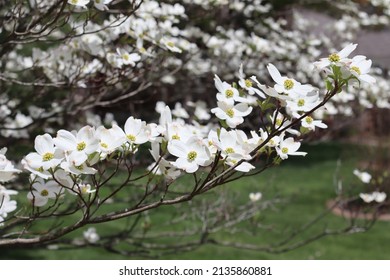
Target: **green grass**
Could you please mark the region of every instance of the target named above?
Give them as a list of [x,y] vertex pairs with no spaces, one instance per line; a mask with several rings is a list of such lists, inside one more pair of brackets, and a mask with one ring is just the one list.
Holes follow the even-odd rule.
[[[339,160],[343,161],[339,172],[344,182],[344,187],[358,183],[351,172],[356,166],[361,150],[356,147],[331,143],[316,145],[306,146],[301,149],[310,152],[305,158],[293,158],[283,162],[281,166],[269,169],[259,176],[246,178],[229,184],[223,188],[239,204],[247,201],[249,192],[261,191],[265,201],[276,197],[286,199],[287,203],[277,204],[273,209],[266,209],[257,217],[268,228],[249,235],[233,235],[227,232],[219,232],[208,237],[217,240],[221,239],[237,242],[246,242],[266,246],[282,240],[292,232],[318,216],[326,209],[325,204],[328,200],[335,197],[335,189],[333,183],[333,177]],[[210,244],[204,245],[190,252],[167,255],[162,257],[168,259],[317,259],[389,259],[390,252],[385,244],[390,244],[390,222],[378,221],[368,232],[362,233],[328,236],[296,249],[278,254],[222,247]],[[1,249],[0,258],[11,259],[124,259],[125,257],[107,252],[100,248],[88,247],[81,249],[64,250],[20,249]],[[298,241],[303,240],[326,229],[339,229],[347,225],[348,221],[343,218],[330,214],[292,241]],[[152,224],[152,230],[166,230],[162,223],[174,215],[183,211],[191,211],[186,203],[178,207],[163,207],[149,213]],[[125,221],[121,220],[109,224],[97,226],[99,233],[103,234],[116,231],[124,227]],[[70,237],[81,237],[82,231],[71,233]],[[159,244],[177,241],[170,239],[162,239]],[[217,198],[217,193],[206,197],[212,200]],[[180,229],[183,225],[170,227],[171,230]],[[184,226],[191,226],[191,221],[184,221]],[[247,228],[248,224],[243,222],[239,227]],[[200,202],[201,197],[197,197],[194,203]],[[363,220],[356,223],[364,223]]]

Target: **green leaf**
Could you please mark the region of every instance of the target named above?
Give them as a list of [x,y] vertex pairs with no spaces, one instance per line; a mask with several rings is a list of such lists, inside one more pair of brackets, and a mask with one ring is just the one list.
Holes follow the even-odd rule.
[[331,81],[327,79],[325,82],[326,84],[326,88],[328,91],[332,91],[334,87],[333,88],[333,83]]

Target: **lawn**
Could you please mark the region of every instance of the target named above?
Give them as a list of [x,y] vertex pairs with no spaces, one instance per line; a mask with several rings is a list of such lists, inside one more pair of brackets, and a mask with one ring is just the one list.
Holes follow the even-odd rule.
[[[358,147],[341,144],[328,143],[306,146],[302,149],[310,153],[304,158],[296,158],[283,162],[280,167],[270,169],[259,176],[247,178],[230,183],[222,188],[235,198],[236,203],[242,203],[246,201],[250,192],[262,191],[264,200],[275,198],[282,198],[287,201],[259,214],[259,218],[267,228],[250,235],[232,235],[227,232],[219,232],[209,237],[218,240],[222,239],[239,242],[249,242],[261,245],[268,245],[282,240],[291,233],[318,216],[326,209],[325,205],[328,200],[335,197],[335,187],[333,181],[338,161],[342,162],[339,173],[344,183],[344,188],[359,183],[351,172],[356,166],[361,151]],[[346,234],[325,237],[299,248],[289,251],[277,253],[269,253],[262,251],[254,251],[239,249],[234,249],[207,244],[189,252],[172,254],[161,257],[167,259],[316,259],[390,259],[390,249],[384,244],[390,244],[390,222],[377,221],[373,228],[364,233]],[[9,249],[1,249],[0,257],[4,259],[121,259],[125,257],[107,252],[99,248],[89,247],[75,250]],[[326,229],[339,229],[347,225],[348,221],[343,218],[329,214],[291,241],[303,240]],[[172,216],[174,211],[189,211],[186,204],[179,207],[166,207],[158,209],[155,214],[150,213],[150,218],[153,225],[153,230],[162,229],[159,224]],[[98,227],[99,233],[112,232],[123,227],[124,221],[117,221],[103,228]],[[72,236],[81,236],[81,230],[72,234]],[[161,242],[175,242],[175,240],[165,240]],[[248,225],[243,223],[240,227],[244,228]],[[364,223],[363,220],[356,223]]]

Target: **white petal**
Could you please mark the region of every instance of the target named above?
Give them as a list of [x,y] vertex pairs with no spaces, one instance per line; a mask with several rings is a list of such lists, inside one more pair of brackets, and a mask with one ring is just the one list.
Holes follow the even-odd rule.
[[270,62],[267,66],[267,68],[272,78],[275,82],[279,84],[283,84],[283,80],[281,75],[277,68],[272,64]]

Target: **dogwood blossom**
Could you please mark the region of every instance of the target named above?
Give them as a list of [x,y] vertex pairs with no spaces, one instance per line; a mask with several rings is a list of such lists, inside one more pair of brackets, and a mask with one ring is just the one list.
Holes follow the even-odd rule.
[[329,66],[330,65],[344,66],[348,65],[352,61],[347,57],[356,49],[357,45],[358,44],[349,44],[345,47],[341,50],[341,51],[330,54],[327,58],[322,58],[318,61],[313,64],[317,67],[317,68],[322,69]]
[[267,67],[268,71],[272,78],[276,83],[274,87],[275,90],[279,93],[284,93],[294,98],[298,95],[304,95],[312,91],[313,87],[310,85],[303,85],[299,82],[294,79],[286,77],[287,76],[281,76],[280,72],[279,71],[273,64],[269,63]]
[[37,170],[41,171],[46,171],[59,165],[63,159],[64,156],[60,150],[55,147],[54,143],[54,139],[48,134],[38,135],[35,139],[35,150],[38,152],[28,154],[25,158],[25,161],[28,167]]
[[301,126],[309,130],[314,131],[316,127],[322,128],[324,129],[328,127],[327,125],[320,120],[316,120],[312,118],[314,117],[309,116],[305,116],[301,121]]
[[295,142],[293,138],[291,137],[284,139],[284,134],[281,138],[279,145],[275,148],[280,158],[284,160],[288,158],[289,155],[305,156],[308,153],[304,152],[301,152],[297,151],[299,148],[301,144],[300,142]]
[[226,104],[233,105],[235,101],[236,102],[246,102],[245,98],[241,97],[238,90],[230,85],[230,84],[226,82],[222,82],[220,78],[219,78],[216,74],[214,78],[215,84],[215,86],[218,91],[216,97],[218,101],[228,103]]
[[86,161],[87,161],[89,155],[96,152],[99,147],[99,141],[95,135],[95,129],[89,126],[84,126],[78,131],[70,132],[66,130],[58,130],[57,135],[53,140],[53,141],[57,148],[65,152],[66,157],[71,155],[72,160],[76,162],[76,165],[80,165]]
[[255,202],[259,201],[262,197],[262,193],[261,192],[257,192],[255,193],[251,193],[249,194],[249,198],[251,202]]
[[31,191],[27,194],[27,198],[30,200],[33,205],[37,207],[41,207],[47,204],[50,198],[51,199],[56,199],[63,192],[63,188],[56,182],[54,180],[50,180],[46,182],[41,178],[37,177],[37,178],[32,177],[33,182],[32,187],[32,191]]
[[97,232],[95,228],[93,227],[91,227],[87,229],[87,230],[83,232],[83,236],[86,241],[93,244],[99,241],[100,239],[100,237]]
[[199,166],[207,166],[212,163],[210,152],[197,137],[191,137],[185,142],[178,140],[173,140],[168,143],[168,149],[169,153],[177,157],[176,161],[171,163],[176,167],[180,169],[184,170],[188,173],[193,173],[198,170]]
[[124,132],[118,125],[114,124],[112,128],[108,129],[102,126],[100,126],[96,129],[96,133],[95,135],[96,137],[99,141],[99,150],[105,154],[110,154],[113,152],[123,144],[126,140],[126,136]]
[[88,8],[85,6],[89,4],[88,3],[91,1],[89,0],[68,0],[68,3],[72,5],[77,6],[84,8]]
[[14,165],[6,158],[5,154],[7,150],[6,148],[2,148],[1,150],[0,148],[0,182],[4,182],[8,181],[12,179],[15,173],[17,173],[22,172],[19,170],[14,168]]
[[139,54],[135,53],[130,53],[124,49],[118,48],[117,51],[118,54],[122,60],[121,61],[123,65],[129,65],[134,67],[137,64],[135,63],[141,60],[141,56]]
[[109,10],[110,9],[106,6],[114,0],[93,0],[94,6],[97,9],[103,11]]
[[260,90],[254,87],[253,88],[253,84],[252,79],[256,79],[256,77],[254,76],[250,77],[250,79],[245,78],[245,75],[243,71],[243,64],[240,65],[239,74],[239,82],[238,82],[241,88],[245,89],[248,93],[248,94],[252,95],[256,94],[265,99],[266,97]]
[[372,84],[376,82],[375,78],[368,74],[370,70],[372,64],[372,60],[367,60],[365,56],[359,55],[354,57],[353,56],[351,63],[350,62],[349,68],[352,74],[360,81],[367,82],[367,83]]
[[147,133],[147,130],[151,129],[146,125],[146,122],[139,119],[135,119],[134,117],[129,117],[126,121],[124,126],[124,130],[127,140],[130,144],[142,144],[148,142],[150,133]]
[[372,179],[372,175],[367,172],[361,171],[357,169],[355,169],[354,171],[353,169],[353,174],[357,176],[362,182],[367,184],[370,183],[371,179]]
[[225,120],[228,126],[232,128],[234,128],[244,122],[244,117],[250,114],[253,108],[244,103],[240,103],[235,105],[227,103],[223,101],[218,101],[217,103],[218,107],[211,109],[211,112],[215,114],[217,118],[222,119],[220,120]]
[[0,226],[2,226],[5,218],[7,218],[8,214],[9,213],[14,211],[17,207],[17,203],[15,200],[11,200],[11,195],[15,195],[19,193],[18,192],[13,190],[7,190],[4,186],[0,185]]
[[379,192],[375,191],[371,193],[360,193],[359,196],[364,202],[369,203],[373,202],[374,201],[378,203],[381,203],[385,201],[387,197],[386,193],[384,192]]

